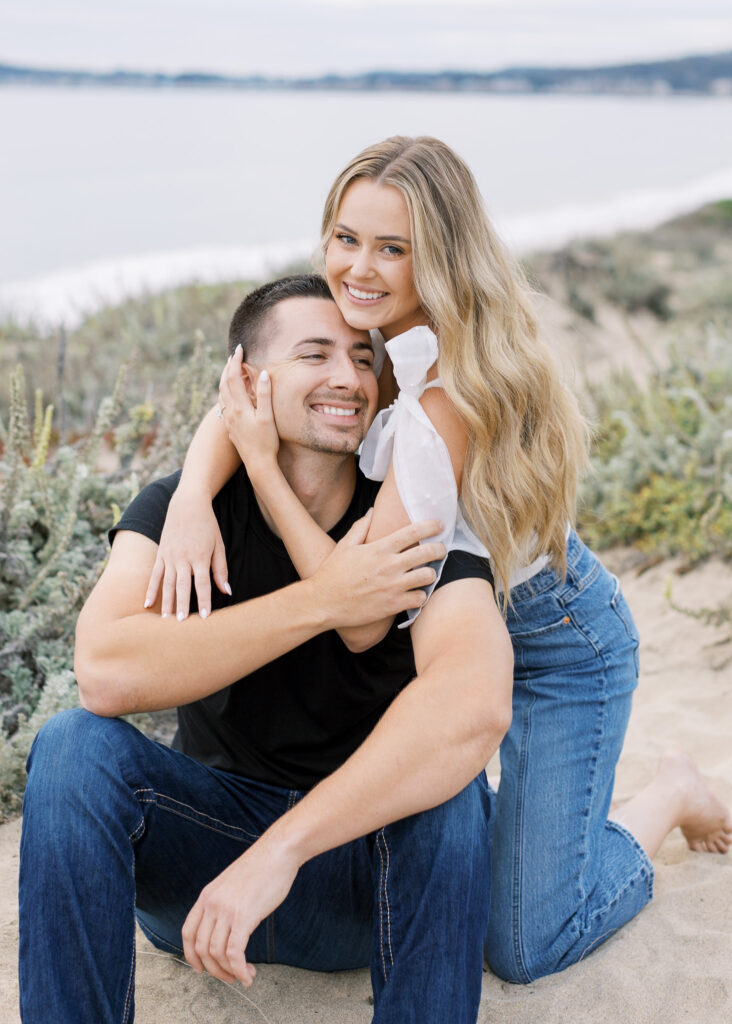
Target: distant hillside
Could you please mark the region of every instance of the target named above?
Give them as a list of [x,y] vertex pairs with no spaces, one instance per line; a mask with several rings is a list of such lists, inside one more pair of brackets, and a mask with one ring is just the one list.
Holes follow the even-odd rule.
[[662,61],[591,68],[561,68],[521,67],[492,72],[446,70],[438,72],[375,71],[352,76],[330,75],[313,78],[294,78],[251,76],[234,77],[202,72],[187,72],[175,75],[117,70],[103,73],[57,69],[31,68],[0,64],[0,85],[25,84],[82,87],[94,86],[140,88],[210,88],[262,90],[294,90],[446,92],[612,94],[635,95],[732,95],[732,50],[723,53]]

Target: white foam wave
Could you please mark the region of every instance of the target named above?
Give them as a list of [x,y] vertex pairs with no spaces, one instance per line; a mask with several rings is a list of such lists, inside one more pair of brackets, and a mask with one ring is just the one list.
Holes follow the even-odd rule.
[[682,186],[662,189],[645,189],[619,194],[601,203],[587,204],[563,204],[548,211],[496,219],[501,234],[513,249],[520,252],[562,245],[573,238],[608,235],[625,229],[650,229],[671,218],[691,211],[708,202],[732,197],[732,168],[727,168]]
[[156,292],[192,282],[211,283],[237,279],[261,279],[273,274],[292,261],[309,259],[315,246],[313,241],[297,240],[293,242],[254,247],[201,247],[179,251],[156,252],[94,262],[53,272],[36,278],[0,284],[0,316],[11,315],[21,320],[31,319],[38,323],[75,325],[86,313],[145,292]]
[[[294,260],[308,260],[315,246],[315,240],[301,240],[259,247],[215,247],[152,253],[96,262],[51,273],[37,278],[0,284],[0,315],[49,324],[75,325],[85,313],[147,291],[154,292],[196,281],[210,283],[239,278],[266,278]],[[732,197],[732,168],[727,168],[680,187],[626,192],[599,203],[565,204],[532,214],[494,217],[499,231],[513,249],[522,252],[561,245],[575,237],[608,235],[620,230],[651,228],[671,217],[691,211],[706,202]]]

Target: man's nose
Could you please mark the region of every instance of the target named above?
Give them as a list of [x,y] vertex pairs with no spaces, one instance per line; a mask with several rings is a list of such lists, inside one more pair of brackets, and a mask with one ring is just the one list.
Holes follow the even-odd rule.
[[351,391],[355,391],[359,388],[361,383],[358,371],[350,355],[344,353],[331,361],[331,371],[329,379],[330,386],[334,388],[346,388]]

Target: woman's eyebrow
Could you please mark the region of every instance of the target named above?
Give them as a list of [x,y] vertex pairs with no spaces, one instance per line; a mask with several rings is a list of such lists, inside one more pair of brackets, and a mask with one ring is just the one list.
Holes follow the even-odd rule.
[[[375,236],[376,240],[381,241],[396,241],[411,245],[411,240],[402,236],[390,235],[385,236]],[[358,236],[358,232],[339,222],[335,224],[335,228],[343,231],[356,237]]]

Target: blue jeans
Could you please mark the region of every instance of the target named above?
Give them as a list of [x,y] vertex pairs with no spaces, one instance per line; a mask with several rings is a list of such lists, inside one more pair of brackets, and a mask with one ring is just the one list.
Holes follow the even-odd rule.
[[550,567],[514,589],[508,625],[514,647],[515,669],[512,725],[501,747],[501,774],[492,839],[493,883],[486,952],[491,969],[505,980],[524,983],[560,970],[581,959],[637,913],[652,897],[653,870],[647,855],[627,830],[607,820],[616,764],[621,751],[638,674],[638,634],[617,582],[573,532],[568,540],[568,572],[564,584]]
[[[77,710],[59,714],[38,733],[30,755],[21,847],[20,908],[20,1010],[25,1024],[121,1024],[134,1018],[135,916],[156,947],[181,955],[181,925],[203,887],[252,844],[269,825],[304,795],[217,771],[151,741],[127,723]],[[482,774],[450,801],[315,858],[302,867],[286,900],[254,932],[246,953],[251,962],[274,962],[327,971],[370,965],[374,995],[374,1022],[381,1024],[474,1024],[480,998],[485,928],[490,900],[489,791]]]

